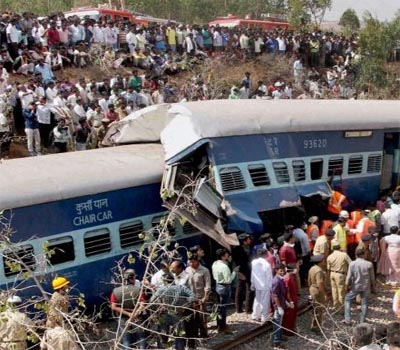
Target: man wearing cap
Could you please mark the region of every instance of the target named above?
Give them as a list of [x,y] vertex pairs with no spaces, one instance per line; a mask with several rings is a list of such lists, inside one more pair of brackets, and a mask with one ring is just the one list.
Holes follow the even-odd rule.
[[347,253],[340,251],[340,243],[334,239],[331,244],[333,251],[327,258],[327,269],[332,291],[332,299],[334,308],[339,308],[344,305],[344,298],[346,293],[345,282],[346,277],[349,265],[351,262],[351,260]]
[[134,311],[140,295],[141,287],[141,282],[136,279],[136,271],[128,267],[123,273],[123,284],[113,289],[110,297],[111,309],[114,312],[116,317],[120,320],[121,324],[118,328],[119,332],[124,332],[117,337],[120,338],[122,345],[128,348],[132,347],[136,342],[140,342],[140,348],[146,348],[146,345],[144,333],[141,329],[134,327],[134,323],[130,324],[131,319],[134,316],[133,311]]
[[373,253],[371,247],[372,237],[373,236],[369,233],[363,236],[362,236],[361,240],[358,245],[357,248],[358,249],[364,249],[365,252],[364,259],[371,262],[373,261]]
[[309,224],[310,224],[307,228],[307,234],[309,241],[310,249],[313,250],[314,248],[315,243],[317,239],[320,235],[320,231],[318,225],[318,218],[317,216],[313,216],[308,219]]
[[252,238],[248,233],[243,233],[238,236],[241,245],[233,247],[232,252],[232,259],[236,266],[239,266],[238,277],[238,284],[236,288],[235,295],[235,300],[236,312],[239,313],[243,312],[243,302],[245,305],[245,310],[248,314],[252,312],[252,300],[250,286],[251,271],[250,266],[251,246]]
[[68,312],[70,304],[68,296],[69,286],[70,282],[66,278],[59,276],[52,280],[52,285],[54,292],[48,304],[48,309],[47,316],[46,327],[51,328],[55,328],[56,326],[63,327],[64,325],[64,314]]
[[98,128],[97,135],[97,139],[98,143],[97,144],[98,148],[100,148],[104,147],[102,144],[102,142],[109,128],[110,120],[107,118],[103,118],[101,122],[102,122],[102,125]]
[[349,231],[347,227],[346,226],[346,219],[342,217],[338,217],[337,224],[333,227],[334,233],[335,231],[335,236],[334,238],[339,242],[340,246],[340,250],[344,252],[347,252],[347,234]]
[[330,229],[326,231],[325,235],[321,236],[318,237],[315,244],[313,252],[313,255],[323,255],[327,258],[331,251],[331,242],[335,235],[335,231],[331,229]]
[[351,304],[358,294],[361,294],[361,309],[360,322],[365,322],[367,314],[368,302],[371,292],[375,294],[375,276],[372,262],[364,260],[365,253],[364,249],[360,249],[356,248],[356,260],[350,263],[346,279],[346,283],[347,293],[345,299],[345,317],[344,324],[351,325]]
[[322,325],[324,306],[327,300],[329,294],[327,288],[326,289],[327,278],[325,270],[326,263],[325,260],[325,255],[319,254],[320,255],[315,255],[311,258],[311,262],[316,264],[310,269],[308,277],[308,282],[310,294],[313,300],[314,314],[311,324],[311,331],[319,331]]
[[27,340],[29,331],[32,329],[32,322],[27,316],[18,309],[22,302],[21,298],[15,295],[14,296],[7,298],[6,309],[0,313],[0,349],[21,350],[27,350]]

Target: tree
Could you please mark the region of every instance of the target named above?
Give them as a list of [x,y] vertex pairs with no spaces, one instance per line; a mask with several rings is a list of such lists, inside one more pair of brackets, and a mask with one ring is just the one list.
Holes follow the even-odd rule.
[[358,17],[354,9],[349,8],[341,16],[339,24],[343,27],[351,31],[352,32],[358,31],[360,28],[360,22]]
[[303,5],[308,12],[311,16],[314,25],[319,26],[323,20],[324,17],[327,10],[331,8],[332,2],[332,0],[303,0]]
[[304,6],[303,0],[288,0],[288,20],[293,29],[298,30],[303,28],[303,30],[310,21],[310,16],[305,7]]

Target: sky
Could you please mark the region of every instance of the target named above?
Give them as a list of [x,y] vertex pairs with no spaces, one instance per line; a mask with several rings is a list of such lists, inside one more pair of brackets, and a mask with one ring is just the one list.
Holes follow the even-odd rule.
[[332,9],[325,15],[325,20],[339,20],[342,14],[345,10],[349,8],[353,8],[357,13],[361,20],[363,15],[366,10],[367,10],[381,20],[388,20],[392,19],[397,10],[400,9],[400,0],[332,0]]

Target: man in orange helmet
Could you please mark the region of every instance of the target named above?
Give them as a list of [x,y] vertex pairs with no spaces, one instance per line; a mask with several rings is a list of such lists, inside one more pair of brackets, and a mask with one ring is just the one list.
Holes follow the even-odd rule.
[[64,323],[64,314],[68,312],[68,309],[70,304],[68,296],[69,286],[70,283],[65,277],[59,276],[52,280],[52,285],[54,292],[48,304],[48,309],[46,325],[47,328],[63,327]]

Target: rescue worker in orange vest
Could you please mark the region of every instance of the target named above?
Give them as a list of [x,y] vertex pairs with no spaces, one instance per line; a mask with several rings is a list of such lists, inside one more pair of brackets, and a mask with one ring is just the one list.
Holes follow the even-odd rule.
[[369,227],[376,227],[375,223],[374,222],[370,220],[368,216],[369,212],[368,210],[363,210],[361,213],[361,218],[355,229],[351,229],[350,232],[355,234],[356,236],[356,242],[357,244],[361,242],[361,238],[365,235],[369,233],[368,232]]
[[349,223],[350,228],[355,228],[360,220],[361,218],[361,210],[355,210],[350,213],[350,219],[348,221],[352,220],[351,221],[351,226]]
[[342,206],[346,199],[346,195],[345,197],[342,193],[338,192],[340,191],[332,190],[332,195],[328,204],[327,210],[331,213],[337,215],[339,215],[342,209]]
[[355,258],[355,251],[358,243],[356,241],[356,235],[351,232],[351,228],[352,229],[357,225],[354,223],[359,221],[358,215],[358,211],[354,211],[349,215],[348,211],[342,210],[338,216],[346,219],[346,228],[345,226],[347,233],[347,253],[350,257],[350,258],[354,260]]
[[307,228],[307,237],[308,235],[310,249],[313,250],[314,248],[315,243],[316,239],[320,236],[320,231],[318,225],[318,218],[317,216],[313,216],[309,218],[308,221],[310,224]]
[[333,221],[331,220],[323,220],[320,229],[320,236],[323,235],[325,235],[328,230],[332,229],[333,225]]

